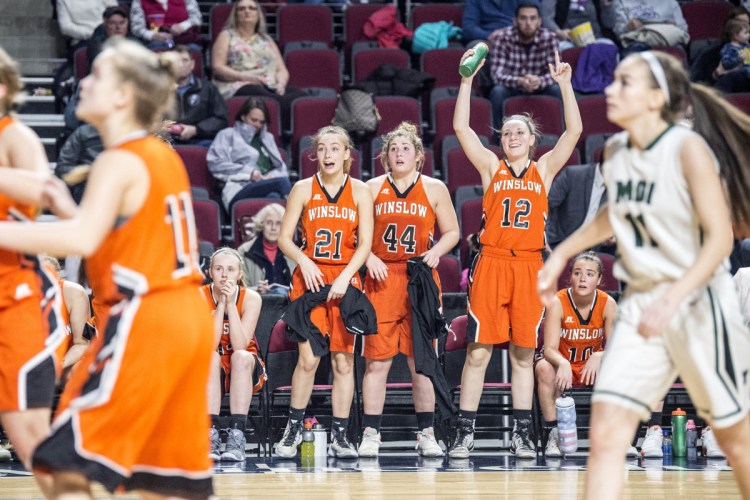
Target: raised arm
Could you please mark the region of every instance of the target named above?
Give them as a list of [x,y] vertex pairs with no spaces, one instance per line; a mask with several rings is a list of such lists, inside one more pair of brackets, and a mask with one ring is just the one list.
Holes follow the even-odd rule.
[[229,333],[232,346],[236,350],[246,349],[253,337],[259,317],[262,303],[262,300],[259,294],[251,289],[247,288],[242,306],[243,311],[241,317],[235,304],[228,304]]
[[550,73],[553,79],[560,87],[563,102],[565,129],[553,149],[541,157],[537,163],[539,171],[542,176],[546,191],[549,192],[553,180],[555,176],[565,164],[574,150],[583,130],[582,121],[571,82],[572,76],[572,70],[569,64],[561,61],[558,52],[555,52],[555,65],[550,65]]
[[[480,174],[485,191],[490,183],[493,175],[499,164],[499,160],[491,150],[485,148],[475,131],[470,128],[470,115],[471,89],[473,79],[483,66],[486,59],[478,65],[477,70],[469,77],[462,78],[454,112],[453,127],[465,154]],[[468,57],[474,53],[474,48],[467,50],[462,59]]]
[[[149,181],[145,166],[140,159],[131,153],[123,151],[109,151],[101,154],[95,162],[90,174],[86,191],[80,207],[70,220],[52,223],[36,224],[12,223],[0,224],[0,246],[16,251],[34,253],[47,253],[53,255],[80,255],[87,258],[99,247],[102,241],[114,226],[118,216],[130,216],[140,209],[145,199]],[[71,198],[67,190],[63,193],[57,188],[58,184],[47,181],[43,197],[48,197],[47,188],[51,186],[56,189],[55,196]]]

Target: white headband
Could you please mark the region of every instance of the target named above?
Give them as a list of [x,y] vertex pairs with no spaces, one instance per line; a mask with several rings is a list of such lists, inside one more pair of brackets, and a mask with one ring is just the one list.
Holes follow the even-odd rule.
[[661,64],[656,57],[651,51],[643,51],[638,53],[647,64],[659,87],[665,95],[667,104],[670,104],[670,95],[664,70]]

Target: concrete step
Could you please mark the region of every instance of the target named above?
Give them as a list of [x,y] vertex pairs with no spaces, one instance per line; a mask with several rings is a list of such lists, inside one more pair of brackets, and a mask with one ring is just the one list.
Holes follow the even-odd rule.
[[[20,107],[19,112],[25,114],[35,114],[46,115],[55,114],[57,110],[56,109],[55,99],[53,95],[30,95],[25,97],[22,106]],[[40,87],[36,87],[36,89],[27,87],[27,91],[32,92],[35,90],[45,92],[49,91],[51,93],[51,89]]]
[[41,56],[37,57],[17,58],[22,74],[27,76],[44,77],[50,77],[66,62],[66,58]]
[[[0,37],[0,44],[10,56],[17,60],[26,59],[55,58],[65,55],[65,45],[63,39],[45,34],[28,34],[12,36],[7,36],[3,33]],[[24,74],[31,73],[22,65],[21,69]]]

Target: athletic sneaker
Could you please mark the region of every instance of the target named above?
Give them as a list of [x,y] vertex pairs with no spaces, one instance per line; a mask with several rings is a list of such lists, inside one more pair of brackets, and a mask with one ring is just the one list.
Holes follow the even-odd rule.
[[209,431],[210,449],[209,454],[209,458],[214,461],[219,461],[221,453],[221,444],[219,432],[216,428],[211,428]]
[[297,447],[301,444],[302,440],[303,422],[299,421],[292,424],[291,420],[288,422],[281,440],[275,445],[275,453],[278,457],[287,458],[294,458],[297,454]]
[[381,443],[381,436],[379,432],[373,428],[369,427],[366,427],[363,432],[362,440],[358,449],[358,454],[360,458],[374,458],[378,456]]
[[10,451],[4,448],[0,447],[0,461],[7,461],[11,460],[12,456]]
[[702,448],[704,456],[708,458],[725,458],[725,454],[723,452],[720,448],[712,431],[711,427],[704,427],[701,437],[702,439]]
[[457,423],[455,440],[450,448],[448,453],[450,458],[461,459],[467,459],[474,446],[474,427],[473,423],[470,419],[460,418]]
[[627,454],[626,452],[626,457],[630,458],[634,458],[640,456],[640,454],[637,449],[636,447],[631,444],[628,449]]
[[230,461],[244,461],[246,457],[245,451],[246,439],[243,431],[236,429],[227,429],[227,442],[225,450],[221,455],[221,460]]
[[563,456],[563,455],[559,447],[559,432],[557,427],[553,427],[550,431],[547,440],[545,451],[545,457],[552,458],[559,458]]
[[529,420],[517,420],[514,424],[511,439],[510,450],[517,458],[526,459],[532,459],[536,457],[536,453],[534,444],[531,439],[530,432],[531,434],[530,426],[531,424]]
[[340,459],[354,459],[358,457],[358,453],[354,445],[349,442],[345,432],[334,431],[331,434],[331,443],[328,449],[328,456]]
[[442,449],[437,442],[435,437],[433,427],[428,427],[417,433],[417,441],[416,448],[420,456],[431,458],[443,457],[444,453]]
[[648,428],[644,439],[641,446],[641,455],[646,458],[659,458],[663,457],[663,452],[662,448],[663,444],[663,432],[661,426],[655,425]]

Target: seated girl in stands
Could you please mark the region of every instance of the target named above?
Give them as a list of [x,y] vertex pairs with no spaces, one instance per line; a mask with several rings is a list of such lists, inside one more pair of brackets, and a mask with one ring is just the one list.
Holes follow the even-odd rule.
[[[265,366],[259,357],[254,335],[262,303],[260,296],[255,292],[245,287],[241,258],[237,251],[229,248],[221,248],[212,254],[209,272],[211,283],[202,286],[201,291],[213,311],[214,343],[217,347],[212,356],[212,368],[209,375],[208,406],[212,425],[209,432],[210,446],[209,457],[214,460],[245,461],[245,433],[247,417],[253,393],[261,389],[265,380]],[[219,414],[223,395],[229,392],[230,418],[225,451],[221,453]]]
[[225,208],[231,212],[231,206],[239,200],[250,198],[285,198],[291,189],[287,168],[282,158],[273,136],[268,130],[270,119],[268,109],[262,98],[249,98],[236,114],[234,126],[223,130],[218,133],[207,153],[208,168],[216,179],[225,183],[222,192],[222,198]]
[[593,386],[604,354],[604,341],[611,333],[617,308],[615,300],[597,287],[601,283],[603,264],[596,253],[590,251],[579,254],[571,264],[570,287],[559,290],[547,308],[544,326],[544,340],[543,357],[537,361],[535,368],[538,395],[543,414],[545,431],[548,435],[545,456],[553,458],[562,456],[559,444],[555,402],[561,393],[575,386]]

